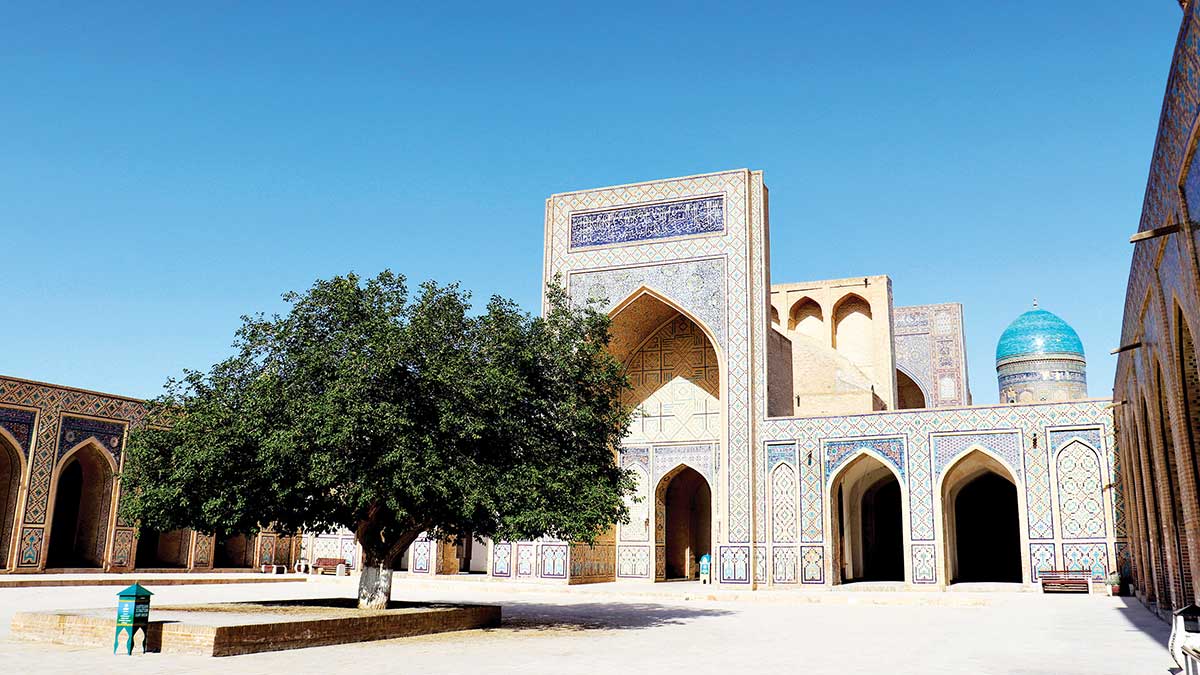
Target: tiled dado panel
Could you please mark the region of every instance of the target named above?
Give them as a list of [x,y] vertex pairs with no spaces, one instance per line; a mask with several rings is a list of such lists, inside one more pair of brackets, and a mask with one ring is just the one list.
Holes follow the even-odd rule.
[[725,499],[725,540],[734,543],[750,542],[755,512],[762,531],[765,495],[754,503],[751,481],[765,482],[764,466],[755,471],[751,445],[751,419],[763,415],[752,392],[757,385],[765,396],[765,374],[752,367],[754,340],[766,338],[751,326],[764,326],[765,303],[750,301],[765,296],[762,243],[765,215],[761,172],[734,171],[559,194],[547,199],[544,280],[565,279],[572,299],[608,301],[603,307],[608,312],[644,286],[663,295],[705,324],[713,336],[724,362],[726,386],[723,397],[728,443],[721,464],[727,467],[727,479],[716,486],[717,497]]

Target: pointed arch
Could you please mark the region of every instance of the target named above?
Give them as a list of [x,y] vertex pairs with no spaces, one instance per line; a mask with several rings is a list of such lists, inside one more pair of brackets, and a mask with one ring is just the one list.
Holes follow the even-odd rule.
[[854,451],[833,473],[828,482],[829,518],[832,548],[830,559],[831,579],[836,584],[858,581],[907,581],[904,549],[908,519],[907,510],[907,492],[902,476],[890,460],[871,448],[863,447]]
[[863,371],[869,377],[873,377],[874,349],[874,322],[870,303],[857,293],[848,293],[835,303],[833,313],[833,344],[834,349]]
[[[660,327],[671,318],[673,312],[681,314],[701,329],[714,348],[723,367],[724,364],[723,344],[712,327],[667,294],[644,285],[631,293],[608,312],[613,324],[613,339],[610,345],[610,350],[623,364],[627,359],[629,354],[648,337],[651,331],[646,326]],[[631,326],[630,334],[618,334],[618,327]],[[623,317],[634,314],[640,315],[629,321],[624,321]]]
[[660,478],[655,489],[655,578],[659,581],[684,578],[691,579],[698,575],[698,562],[703,555],[711,554],[712,533],[712,490],[708,480],[701,471],[685,462],[680,462]]
[[797,511],[796,506],[797,478],[795,469],[787,462],[781,462],[771,471],[771,539],[776,543],[795,543],[797,539]]
[[17,511],[21,502],[26,468],[26,463],[19,441],[6,429],[0,426],[0,570],[7,569],[13,565],[13,559],[16,547],[12,545],[18,539],[19,520]]
[[103,567],[106,563],[107,538],[111,523],[117,465],[113,457],[104,446],[92,436],[73,446],[57,463],[53,475],[51,500],[54,505],[47,533],[48,546],[47,567]]
[[937,484],[944,578],[951,583],[963,581],[1021,582],[1028,579],[1024,560],[1024,541],[1021,533],[1025,531],[1023,493],[1019,472],[1002,457],[982,445],[973,444],[954,456],[939,476]]
[[829,335],[825,327],[825,319],[823,311],[819,303],[808,295],[801,297],[791,304],[788,313],[788,330],[811,338],[826,346],[829,340]]

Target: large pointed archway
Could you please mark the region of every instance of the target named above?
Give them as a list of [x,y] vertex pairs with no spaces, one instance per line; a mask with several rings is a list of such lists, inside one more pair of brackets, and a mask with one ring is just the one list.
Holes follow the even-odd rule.
[[89,440],[67,453],[60,462],[55,481],[54,507],[50,527],[47,568],[76,568],[103,567],[112,507],[112,497],[116,467],[110,455],[94,441]]
[[24,466],[22,455],[17,449],[17,444],[7,433],[0,429],[0,570],[6,569],[11,562],[12,546]]
[[712,498],[710,486],[704,476],[690,467],[681,465],[665,475],[659,482],[655,496],[657,529],[656,538],[658,580],[698,579],[699,574],[699,562],[704,555],[711,555],[712,511]]
[[942,476],[941,492],[945,577],[950,583],[967,582],[1021,582],[1023,577],[1020,530],[1020,507],[1016,482],[1011,470],[996,458],[979,449],[973,449],[955,460]]
[[842,467],[831,483],[832,567],[834,584],[863,581],[904,581],[903,498],[898,476],[892,469],[871,454],[863,453]]

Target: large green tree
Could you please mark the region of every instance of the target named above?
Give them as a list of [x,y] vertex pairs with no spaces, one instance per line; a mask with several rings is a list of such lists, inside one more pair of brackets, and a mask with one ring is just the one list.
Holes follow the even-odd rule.
[[620,365],[607,350],[609,318],[591,308],[573,306],[557,284],[549,286],[545,316],[530,316],[510,301],[494,296],[481,313],[472,313],[468,294],[455,285],[424,284],[411,297],[402,276],[387,272],[367,280],[351,274],[317,282],[307,291],[283,296],[291,308],[284,316],[243,316],[232,356],[205,372],[189,371],[166,384],[166,394],[151,402],[153,423],[131,433],[124,475],[123,516],[158,531],[187,527],[220,535],[255,531],[265,525],[284,533],[350,528],[363,548],[359,607],[378,608],[388,603],[393,565],[421,532],[445,538],[467,534],[512,540],[547,536],[589,542],[627,515],[624,498],[632,489],[632,478],[615,464],[614,450],[631,419],[620,398],[627,385]]

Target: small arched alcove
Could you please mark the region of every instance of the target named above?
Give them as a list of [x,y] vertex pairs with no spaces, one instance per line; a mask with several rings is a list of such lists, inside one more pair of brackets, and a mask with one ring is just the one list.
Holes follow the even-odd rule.
[[896,371],[897,395],[897,409],[922,409],[928,407],[928,399],[924,390],[919,384],[899,367]]
[[946,578],[952,582],[1022,582],[1019,505],[1016,482],[1010,469],[989,453],[977,448],[962,455],[947,468],[942,477],[941,492]]
[[656,566],[658,580],[697,579],[699,574],[699,561],[705,554],[711,554],[712,499],[710,486],[704,476],[687,465],[680,465],[662,477],[656,489],[656,548],[660,561]]
[[861,581],[904,581],[903,526],[903,498],[898,476],[892,469],[872,454],[862,453],[841,468],[831,483],[831,519],[833,534],[833,573],[835,584]]

